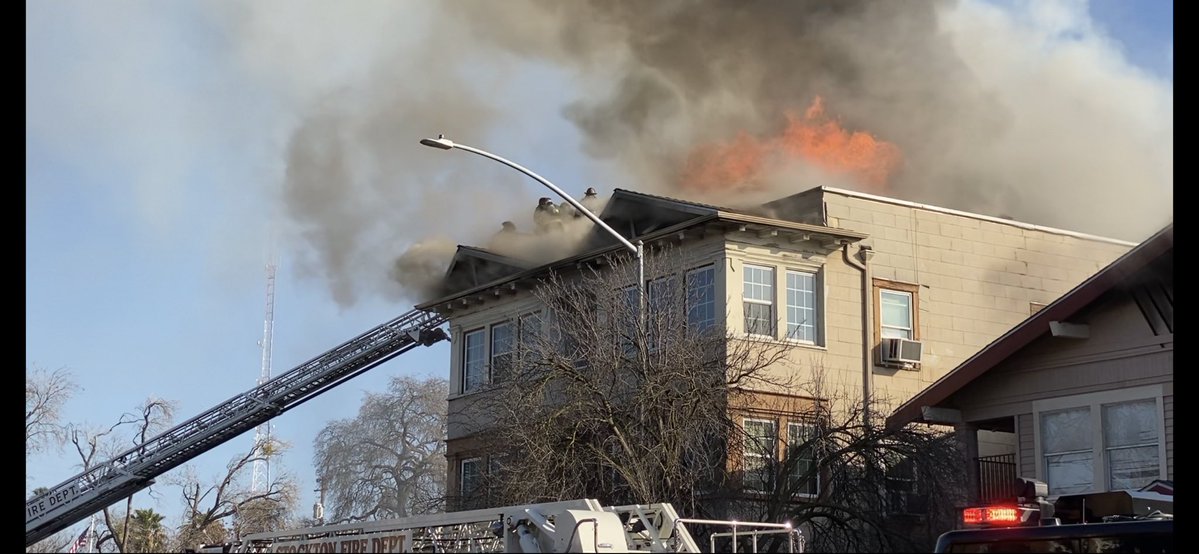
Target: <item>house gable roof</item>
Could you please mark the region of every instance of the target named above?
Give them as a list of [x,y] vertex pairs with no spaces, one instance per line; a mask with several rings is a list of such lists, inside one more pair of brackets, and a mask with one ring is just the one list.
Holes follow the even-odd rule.
[[468,288],[474,288],[507,276],[516,274],[529,268],[531,263],[506,256],[478,247],[459,245],[443,279],[443,292]]
[[1049,332],[1050,322],[1067,320],[1102,295],[1157,260],[1173,249],[1173,223],[1170,224],[1050,304],[1040,310],[976,353],[961,364],[900,406],[887,418],[886,425],[890,428],[900,427],[910,422],[923,420],[922,407],[937,405],[1039,337]]

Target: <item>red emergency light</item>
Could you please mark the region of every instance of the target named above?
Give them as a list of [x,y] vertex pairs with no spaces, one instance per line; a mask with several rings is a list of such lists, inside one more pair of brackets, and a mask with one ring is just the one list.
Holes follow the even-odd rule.
[[1022,511],[1020,508],[1012,506],[988,506],[986,507],[977,507],[967,508],[963,510],[963,523],[967,525],[1018,525],[1024,521]]

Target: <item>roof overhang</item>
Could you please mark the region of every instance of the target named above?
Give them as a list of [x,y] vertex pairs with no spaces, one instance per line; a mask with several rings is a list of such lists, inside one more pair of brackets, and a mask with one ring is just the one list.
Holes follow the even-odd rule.
[[[867,238],[867,234],[849,230],[774,219],[726,211],[716,211],[636,238],[648,244],[680,237],[695,229],[716,226],[725,231],[741,231],[753,233],[760,237],[777,236],[790,242],[813,241],[827,249],[833,249]],[[549,272],[596,261],[611,255],[627,252],[627,248],[620,244],[612,244],[587,251],[580,254],[541,265],[498,279],[494,281],[417,305],[418,309],[445,312],[461,308],[485,299],[498,297],[520,290],[520,284]]]

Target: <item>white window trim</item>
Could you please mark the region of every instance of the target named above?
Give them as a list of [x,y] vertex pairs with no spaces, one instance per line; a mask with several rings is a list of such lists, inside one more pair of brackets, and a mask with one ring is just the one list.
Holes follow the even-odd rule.
[[[780,320],[779,299],[780,292],[779,283],[779,272],[777,267],[742,262],[741,290],[742,312],[741,324],[744,328],[746,324],[745,303],[770,306],[771,312],[773,334],[769,335],[751,332],[747,327],[742,330],[746,336],[757,337],[766,337],[777,340],[780,329],[779,320]],[[744,293],[746,268],[769,271],[771,275],[771,301],[747,298]]]
[[465,483],[465,468],[467,464],[472,462],[476,464],[476,471],[477,475],[481,476],[483,458],[480,457],[463,458],[459,463],[459,473],[458,492],[461,497],[465,497],[478,491],[466,492],[464,487]]
[[1041,413],[1073,408],[1089,407],[1092,420],[1092,436],[1091,445],[1093,464],[1092,489],[1086,492],[1108,492],[1107,453],[1103,432],[1102,409],[1104,405],[1140,400],[1154,399],[1157,411],[1155,420],[1158,436],[1158,445],[1159,479],[1165,479],[1167,474],[1167,462],[1165,425],[1164,418],[1164,401],[1165,391],[1163,385],[1158,384],[1033,401],[1034,462],[1036,479],[1046,481],[1041,432]]
[[[814,455],[812,462],[818,467],[814,477],[815,481],[815,493],[813,494],[803,492],[794,494],[795,497],[806,498],[814,498],[819,496],[822,488],[822,480],[820,476],[820,459],[818,455]],[[818,430],[817,426],[813,423],[809,423],[801,421],[789,421],[787,425],[788,450],[793,445],[790,443],[791,437],[791,431],[792,427],[806,427]]]
[[819,268],[786,267],[781,278],[783,286],[780,291],[782,312],[788,309],[787,294],[788,290],[787,275],[791,273],[799,273],[811,275],[813,279],[813,294],[815,305],[813,309],[816,320],[813,326],[815,334],[815,340],[811,341],[793,338],[787,330],[790,324],[788,314],[784,313],[781,314],[782,323],[781,328],[785,340],[800,345],[822,347],[825,343],[825,327],[824,323],[826,319],[824,307],[826,302],[823,283],[823,271]]
[[507,354],[508,356],[509,372],[515,361],[517,346],[517,331],[519,327],[517,323],[509,320],[505,320],[490,324],[486,327],[487,331],[485,339],[485,346],[487,365],[486,377],[485,382],[489,384],[494,383],[495,361],[496,354],[493,349],[495,336],[494,332],[496,327],[507,326],[509,329],[509,341]]
[[[773,472],[778,461],[779,455],[779,420],[747,417],[742,418],[742,419],[742,430],[746,437],[746,441],[742,447],[742,478],[744,486],[749,487],[744,476],[748,473],[748,468],[747,459],[751,457],[756,458],[767,459],[766,469]],[[746,429],[748,422],[761,423],[766,423],[772,426],[774,434],[774,452],[771,454],[766,454],[762,455],[749,453],[749,433]],[[769,489],[761,490],[754,488],[750,489],[761,492],[770,492]],[[765,485],[770,486],[769,481]]]
[[[489,335],[487,326],[470,329],[462,333],[462,339],[461,356],[458,371],[460,378],[458,390],[460,395],[468,395],[482,390],[488,382],[490,360],[489,355]],[[480,381],[477,387],[468,390],[467,370],[468,360],[467,354],[468,348],[468,337],[478,332],[481,336],[482,348],[480,363]]]
[[[915,294],[909,291],[902,290],[883,287],[879,287],[879,322],[880,338],[884,336],[882,333],[887,329],[898,329],[907,331],[909,340],[916,340],[915,319]],[[886,325],[882,320],[883,308],[883,297],[884,293],[890,293],[908,296],[908,326],[904,328]]]
[[688,270],[685,274],[683,282],[684,295],[684,321],[686,325],[692,325],[691,318],[691,290],[690,286],[693,281],[693,275],[699,274],[700,272],[709,271],[711,275],[711,302],[713,309],[713,315],[712,319],[705,329],[715,327],[718,323],[716,293],[716,280],[717,276],[716,263],[708,264]]

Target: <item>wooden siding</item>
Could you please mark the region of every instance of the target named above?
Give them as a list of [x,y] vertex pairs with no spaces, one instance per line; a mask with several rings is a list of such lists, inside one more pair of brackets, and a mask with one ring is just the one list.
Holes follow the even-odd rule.
[[1036,469],[1033,421],[1033,417],[1031,413],[1017,415],[1018,453],[1018,460],[1017,475],[1027,477],[1036,477]]
[[1174,432],[1174,413],[1173,409],[1174,405],[1173,399],[1173,395],[1164,395],[1163,402],[1165,426],[1165,441],[1167,461],[1167,479],[1174,480]]

